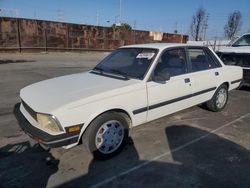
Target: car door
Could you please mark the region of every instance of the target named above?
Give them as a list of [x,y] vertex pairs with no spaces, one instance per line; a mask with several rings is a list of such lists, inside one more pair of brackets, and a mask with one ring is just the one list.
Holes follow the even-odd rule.
[[[192,80],[189,76],[188,71],[187,60],[185,50],[184,48],[175,48],[166,50],[162,53],[152,74],[152,79],[147,82],[148,104],[148,112],[147,121],[150,121],[166,115],[172,113],[190,106],[191,105],[189,97],[192,95]],[[170,79],[165,81],[156,81],[158,76],[163,74],[170,74]]]
[[194,91],[193,96],[193,101],[197,104],[204,102],[212,98],[217,86],[220,81],[222,73],[221,70],[221,64],[216,60],[214,56],[210,50],[204,47],[189,47],[188,49],[187,47],[188,56],[191,72],[190,77],[192,77],[193,91]]

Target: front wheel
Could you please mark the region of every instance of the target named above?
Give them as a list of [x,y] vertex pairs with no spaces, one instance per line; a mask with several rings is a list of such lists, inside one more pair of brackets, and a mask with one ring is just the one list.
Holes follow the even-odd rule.
[[227,86],[223,84],[223,85],[220,86],[216,91],[214,95],[211,100],[206,103],[209,110],[216,112],[218,112],[225,108],[226,105],[228,100],[228,90]]
[[128,129],[129,125],[127,121],[127,119],[124,114],[119,113],[115,112],[109,112],[101,115],[96,118],[89,126],[84,136],[84,141],[87,146],[87,147],[93,154],[95,158],[100,158],[105,159],[110,158],[119,153],[122,149],[128,137]]

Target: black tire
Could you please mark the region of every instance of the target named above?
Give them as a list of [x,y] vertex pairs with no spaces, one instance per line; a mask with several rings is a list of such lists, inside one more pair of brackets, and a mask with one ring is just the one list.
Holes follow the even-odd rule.
[[[129,125],[128,118],[125,114],[116,112],[108,112],[99,116],[91,122],[83,136],[83,142],[91,153],[93,153],[94,158],[99,159],[108,159],[118,154],[123,148],[128,138],[128,131]],[[109,128],[101,133],[103,135],[97,138],[97,133],[101,134],[100,133],[100,131],[104,129],[105,125]],[[102,142],[101,147],[98,148],[97,144],[98,140]],[[110,144],[114,144],[112,146],[106,147],[104,147],[106,143],[107,146]],[[112,149],[109,151],[102,151],[106,149],[107,148]],[[113,143],[113,138],[116,142],[120,142],[118,143]],[[119,131],[117,127],[115,126],[118,126],[120,130]],[[106,142],[106,137],[109,141]],[[121,137],[122,138],[118,138],[116,137]],[[116,132],[116,130],[118,131],[120,132]],[[112,133],[111,135],[111,131],[113,131]],[[102,137],[102,139],[99,138]]]
[[[214,112],[218,112],[224,109],[227,103],[228,99],[228,87],[224,84],[219,87],[218,88],[212,98],[212,99],[207,102],[206,105],[208,109]],[[223,92],[224,95],[225,93],[225,99],[224,99],[222,104],[219,105],[217,101],[218,101],[218,98],[221,92]]]

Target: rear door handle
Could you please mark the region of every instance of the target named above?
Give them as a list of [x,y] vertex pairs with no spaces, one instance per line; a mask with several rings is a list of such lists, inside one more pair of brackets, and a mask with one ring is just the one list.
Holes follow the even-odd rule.
[[186,78],[184,79],[185,83],[190,83],[190,78]]
[[219,74],[219,72],[215,72],[215,76],[218,76]]

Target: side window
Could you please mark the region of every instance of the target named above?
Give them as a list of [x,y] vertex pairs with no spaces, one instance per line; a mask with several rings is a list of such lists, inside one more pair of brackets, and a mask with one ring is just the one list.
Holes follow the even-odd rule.
[[158,63],[154,71],[154,75],[157,76],[157,75],[169,73],[171,77],[172,76],[175,76],[183,74],[187,72],[187,65],[186,61],[185,50],[180,48],[181,49],[166,50],[168,51],[163,52],[163,53],[158,61]]
[[193,49],[193,48],[188,50],[189,52],[189,56],[192,68],[192,72],[200,71],[210,69],[219,67],[219,66],[211,57],[207,52],[202,49]]

